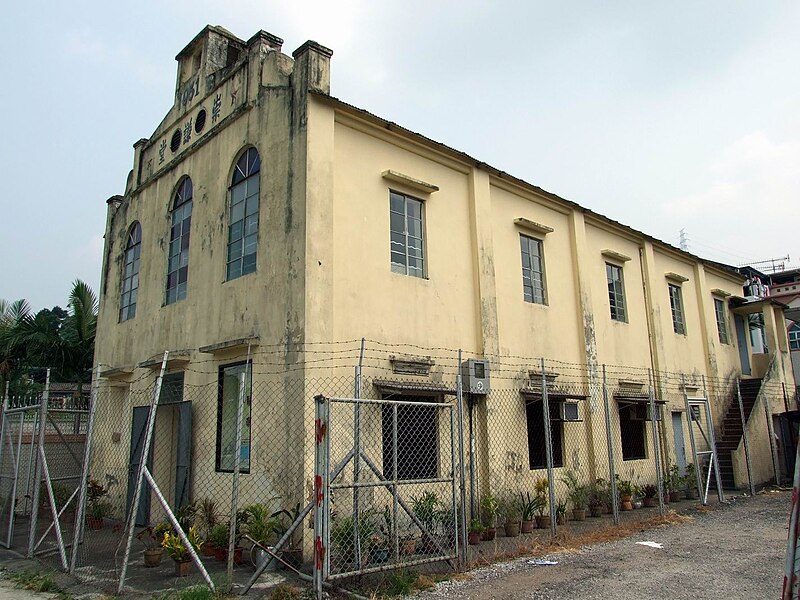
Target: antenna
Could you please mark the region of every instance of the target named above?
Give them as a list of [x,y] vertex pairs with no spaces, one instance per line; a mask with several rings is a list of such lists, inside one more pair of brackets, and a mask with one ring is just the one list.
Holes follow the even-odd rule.
[[688,240],[685,228],[681,228],[679,232],[679,246],[681,250],[688,252]]
[[758,261],[747,262],[739,265],[741,267],[748,266],[755,267],[758,265],[765,265],[759,269],[762,270],[766,273],[777,273],[785,270],[785,262],[790,260],[789,253],[785,256]]

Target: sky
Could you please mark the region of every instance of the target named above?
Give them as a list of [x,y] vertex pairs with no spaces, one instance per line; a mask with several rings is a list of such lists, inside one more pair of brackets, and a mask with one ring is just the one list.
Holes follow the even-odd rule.
[[0,113],[3,129],[0,151],[0,299],[26,298],[35,310],[64,304],[76,277],[99,289],[107,198],[123,192],[136,140],[149,137],[172,104],[177,65],[173,57],[207,24],[221,25],[245,41],[261,28],[284,39],[286,55],[310,38],[332,49],[331,95],[469,154],[515,176],[676,246],[682,228],[691,253],[733,265],[789,256],[786,267],[800,266],[800,39],[800,3],[789,1],[624,2],[550,1],[503,2],[408,0],[280,1],[205,0],[121,3],[74,1],[50,3],[8,3],[0,23],[0,49],[4,58]]

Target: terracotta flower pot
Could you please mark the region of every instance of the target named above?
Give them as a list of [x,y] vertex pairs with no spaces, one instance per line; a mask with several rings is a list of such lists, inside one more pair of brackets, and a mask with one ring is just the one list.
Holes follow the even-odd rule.
[[191,560],[187,560],[181,561],[174,560],[175,566],[175,575],[179,577],[187,577],[190,572],[192,564]]
[[143,556],[144,560],[144,566],[148,568],[158,567],[160,565],[163,555],[163,548],[154,548],[150,549],[146,549]]
[[541,529],[549,529],[551,526],[551,519],[549,515],[538,515],[536,518],[537,527]]
[[511,523],[506,523],[504,527],[505,535],[508,537],[515,537],[519,536],[520,532],[520,526],[519,522],[515,522]]
[[87,527],[91,530],[99,530],[103,528],[104,523],[104,519],[101,517],[97,517],[87,516]]
[[496,535],[496,528],[492,527],[485,529],[482,538],[485,541],[492,541],[495,539]]
[[469,532],[468,537],[468,538],[469,545],[479,545],[480,541],[481,541],[482,533],[478,532]]
[[584,508],[577,509],[573,509],[572,513],[573,517],[573,520],[578,521],[584,521],[586,517],[586,509]]
[[624,511],[633,511],[632,495],[621,495],[621,509]]
[[674,490],[669,492],[670,503],[671,502],[676,502],[680,501],[682,497],[681,492],[677,490]]
[[657,501],[655,497],[646,497],[643,499],[643,503],[644,507],[652,508],[657,506]]
[[590,516],[594,518],[598,518],[602,516],[605,510],[605,507],[601,505],[594,505],[589,507]]
[[535,522],[531,520],[523,520],[521,523],[521,532],[524,533],[532,533],[532,532],[535,527]]
[[213,542],[206,541],[202,546],[202,554],[205,556],[211,557],[215,556],[215,552],[217,547]]

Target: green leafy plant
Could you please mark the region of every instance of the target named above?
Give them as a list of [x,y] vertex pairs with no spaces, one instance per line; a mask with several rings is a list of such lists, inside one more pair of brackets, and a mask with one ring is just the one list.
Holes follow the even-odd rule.
[[219,520],[217,513],[217,509],[215,501],[210,498],[206,497],[197,506],[195,517],[195,521],[204,537],[207,538],[209,537],[213,528],[218,524]]
[[[177,562],[183,562],[189,559],[189,552],[178,534],[174,533],[166,532],[161,545],[172,559]],[[202,547],[203,543],[195,526],[191,526],[186,533],[187,540],[196,552]]]
[[412,510],[417,518],[428,532],[433,531],[438,520],[439,515],[441,511],[440,503],[437,495],[433,492],[429,491],[425,491],[419,496],[412,496]]
[[[356,554],[356,541],[355,524],[352,516],[348,516],[333,521],[330,532],[330,536],[331,542],[344,563],[351,563],[355,560]],[[367,550],[374,532],[374,528],[371,514],[363,513],[359,520],[358,536],[359,544],[362,552]]]
[[468,531],[470,533],[477,534],[481,534],[487,529],[479,519],[472,519],[469,524]]
[[617,490],[620,496],[632,496],[635,490],[634,484],[629,480],[620,478],[619,474],[615,474],[616,484]]
[[652,484],[645,484],[642,488],[642,492],[645,498],[653,498],[657,495],[658,489],[656,485]]
[[521,515],[523,521],[532,521],[536,513],[541,514],[544,505],[544,501],[540,496],[535,494],[533,497],[527,491],[524,496],[521,491],[519,495],[520,497],[519,504]]
[[87,495],[90,502],[94,502],[107,495],[108,491],[104,486],[94,479],[90,479],[87,488]]
[[499,511],[499,500],[489,492],[482,497],[480,505],[488,527],[494,527]]
[[535,481],[534,488],[535,496],[540,502],[537,513],[539,516],[543,516],[548,503],[549,481],[545,478],[540,478]]
[[590,490],[589,486],[581,484],[576,473],[570,469],[563,472],[562,481],[567,486],[568,494],[568,499],[574,509],[582,510],[586,508]]
[[563,523],[566,519],[567,507],[567,501],[559,501],[556,506],[556,516],[559,522]]
[[92,518],[101,519],[112,513],[113,508],[112,504],[106,500],[97,500],[91,503],[90,503],[87,509],[87,515]]
[[245,507],[243,511],[244,515],[244,520],[241,528],[242,532],[259,544],[266,545],[274,541],[279,524],[279,520],[267,505],[263,503],[257,503]]
[[179,508],[175,512],[175,516],[181,528],[186,531],[195,524],[197,512],[197,507],[196,503],[189,503]]
[[229,524],[217,523],[211,530],[207,540],[219,548],[227,548],[229,543],[230,528]]
[[508,495],[503,496],[499,503],[499,509],[500,513],[504,519],[504,522],[508,524],[513,523],[518,523],[521,518],[521,511],[519,503],[515,497],[509,493]]
[[669,492],[676,492],[685,486],[685,479],[682,475],[681,477],[679,468],[677,464],[671,464],[668,469],[668,473],[665,479],[665,486]]

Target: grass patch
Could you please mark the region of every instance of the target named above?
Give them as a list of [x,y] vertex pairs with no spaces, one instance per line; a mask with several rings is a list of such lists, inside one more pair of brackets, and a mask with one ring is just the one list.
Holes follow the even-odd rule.
[[18,587],[28,589],[35,592],[42,593],[55,593],[60,600],[70,600],[70,595],[63,591],[54,581],[49,574],[27,569],[26,570],[15,572],[9,572],[8,579]]
[[309,590],[300,588],[284,583],[276,587],[269,596],[269,600],[309,600],[313,599],[313,593]]

